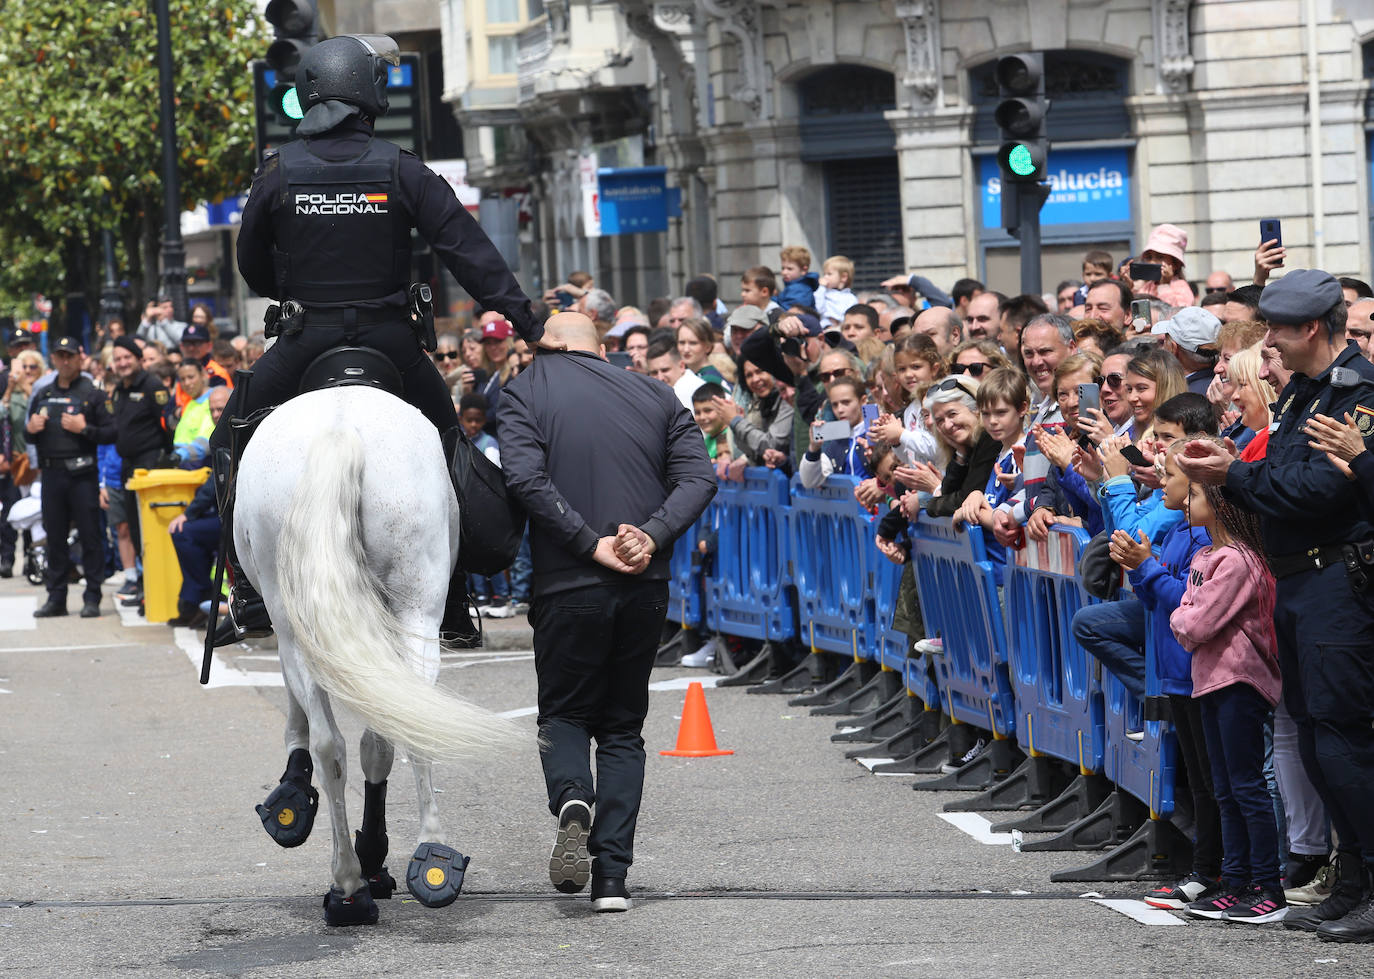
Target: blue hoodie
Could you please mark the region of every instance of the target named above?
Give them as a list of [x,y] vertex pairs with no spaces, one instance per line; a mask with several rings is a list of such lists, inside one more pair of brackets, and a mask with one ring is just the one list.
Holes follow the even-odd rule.
[[815,303],[814,294],[819,285],[818,278],[818,273],[808,271],[796,280],[785,284],[781,292],[775,297],[775,301],[785,310],[795,305],[813,308]]
[[1127,476],[1118,476],[1107,480],[1098,488],[1107,532],[1117,529],[1125,530],[1133,539],[1138,539],[1138,531],[1143,531],[1151,542],[1158,546],[1163,539],[1165,532],[1182,521],[1182,512],[1165,509],[1161,490],[1155,490],[1143,499],[1137,500],[1137,485]]
[[1163,694],[1192,695],[1191,654],[1178,643],[1170,624],[1170,614],[1181,604],[1193,555],[1199,550],[1210,545],[1210,539],[1206,529],[1192,527],[1180,520],[1167,529],[1159,546],[1160,558],[1149,557],[1136,569],[1128,572],[1132,588],[1150,614],[1147,621],[1154,634],[1156,657],[1156,670],[1161,680],[1161,690]]

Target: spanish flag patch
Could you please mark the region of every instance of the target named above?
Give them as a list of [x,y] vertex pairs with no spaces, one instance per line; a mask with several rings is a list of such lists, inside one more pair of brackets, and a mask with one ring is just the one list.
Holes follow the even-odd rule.
[[1362,405],[1356,405],[1353,416],[1360,434],[1366,438],[1374,436],[1374,408]]
[[376,204],[379,203],[384,204],[388,202],[388,193],[369,193],[365,195],[367,202]]

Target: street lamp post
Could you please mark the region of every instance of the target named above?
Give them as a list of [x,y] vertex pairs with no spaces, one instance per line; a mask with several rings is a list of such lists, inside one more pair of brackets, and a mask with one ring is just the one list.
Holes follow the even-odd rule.
[[171,50],[168,0],[154,0],[157,21],[160,88],[160,124],[163,148],[164,233],[161,254],[163,289],[172,300],[174,319],[184,322],[188,321],[188,305],[185,264],[185,250],[180,230],[180,198],[178,172],[178,156],[175,123],[174,77]]

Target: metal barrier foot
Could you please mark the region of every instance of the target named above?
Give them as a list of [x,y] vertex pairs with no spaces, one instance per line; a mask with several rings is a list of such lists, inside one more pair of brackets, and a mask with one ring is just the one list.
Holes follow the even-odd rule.
[[[899,713],[892,715],[893,722],[901,718],[906,722],[904,727],[877,744],[852,749],[845,754],[845,758],[859,758],[889,757],[895,760],[908,758],[927,746],[939,733],[939,711],[927,711],[919,698],[908,697],[907,702]],[[884,766],[884,771],[892,770]]]
[[1187,875],[1192,867],[1192,843],[1169,820],[1148,818],[1130,838],[1104,855],[1098,860],[1082,868],[1053,872],[1051,882],[1118,881],[1137,881],[1157,879],[1177,880]]
[[823,715],[835,716],[842,715],[859,715],[873,710],[885,703],[904,690],[901,674],[879,668],[864,685],[845,698],[825,705],[814,707],[810,712],[812,716]]
[[991,832],[1006,833],[1013,831],[1043,833],[1057,833],[1066,829],[1093,812],[1112,792],[1111,782],[1100,774],[1087,775],[1079,774],[1060,794],[1025,816],[995,824]]
[[937,779],[915,782],[912,787],[915,791],[982,791],[1007,778],[1023,756],[1011,740],[993,740],[976,756],[957,771]]
[[683,627],[674,637],[659,647],[655,659],[654,666],[677,666],[684,655],[695,651],[695,629]]
[[759,683],[766,680],[771,670],[775,655],[772,642],[765,642],[754,658],[717,682],[717,687],[740,686]]
[[1096,809],[1051,838],[1022,843],[1021,852],[1082,851],[1103,850],[1121,843],[1130,838],[1148,815],[1147,807],[1132,796],[1119,790],[1110,793]]
[[[898,730],[907,723],[903,710],[906,701],[910,699],[903,689],[885,701],[877,708],[855,718],[835,722],[836,726],[841,729],[839,733],[831,735],[831,741],[837,743],[878,743],[894,730]],[[881,733],[877,730],[881,724],[885,733]]]
[[1064,764],[1048,757],[1028,757],[1011,775],[972,798],[952,801],[945,804],[944,811],[1011,811],[1039,806],[1054,798],[1069,781]]
[[879,671],[877,664],[866,662],[851,662],[841,675],[826,686],[809,695],[794,698],[788,702],[790,706],[811,706],[832,704],[848,697],[863,687]]
[[797,665],[774,679],[749,687],[746,693],[753,694],[796,694],[814,690],[820,685],[819,678],[825,676],[825,666],[820,655],[816,653],[810,653]]

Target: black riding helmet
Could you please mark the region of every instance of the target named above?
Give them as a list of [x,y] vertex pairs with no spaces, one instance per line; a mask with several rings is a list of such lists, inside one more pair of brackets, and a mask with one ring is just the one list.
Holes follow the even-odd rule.
[[302,109],[308,112],[313,107],[327,101],[338,101],[357,106],[365,115],[375,118],[385,114],[388,107],[387,92],[387,65],[400,65],[399,45],[387,35],[341,35],[321,42],[308,49],[302,57],[296,71],[296,84]]

